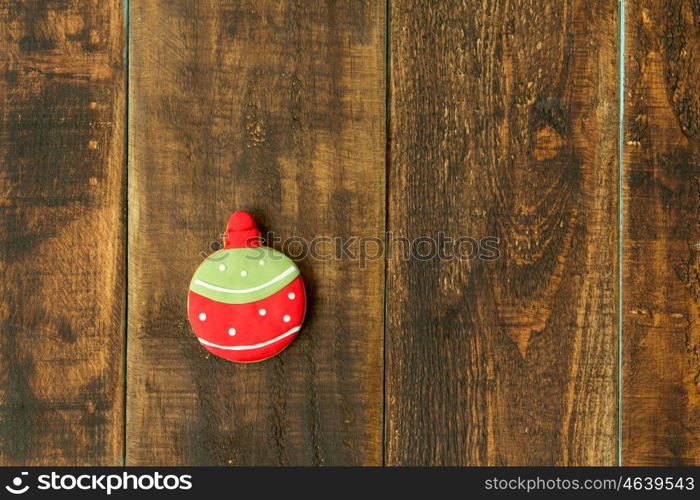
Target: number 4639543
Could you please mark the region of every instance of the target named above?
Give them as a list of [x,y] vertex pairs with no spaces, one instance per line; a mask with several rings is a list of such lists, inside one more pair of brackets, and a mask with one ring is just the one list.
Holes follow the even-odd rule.
[[648,490],[694,490],[694,477],[688,477],[627,477],[622,484],[622,488],[635,491]]

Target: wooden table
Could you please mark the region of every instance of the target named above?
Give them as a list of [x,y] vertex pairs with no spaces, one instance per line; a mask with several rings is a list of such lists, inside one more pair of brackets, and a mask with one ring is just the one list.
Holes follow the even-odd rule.
[[[333,2],[280,0],[71,0],[0,0],[0,210],[0,464],[273,464],[277,465],[414,464],[700,464],[700,7],[693,0],[625,0],[624,10],[616,0],[512,1],[339,0]],[[239,365],[210,356],[197,344],[186,319],[186,292],[193,271],[217,241],[230,212],[248,209],[265,230],[286,237],[379,241],[393,255],[359,255],[299,260],[309,291],[309,316],[299,338],[280,356],[259,364]],[[401,244],[438,236],[496,240],[496,258],[401,258]]]

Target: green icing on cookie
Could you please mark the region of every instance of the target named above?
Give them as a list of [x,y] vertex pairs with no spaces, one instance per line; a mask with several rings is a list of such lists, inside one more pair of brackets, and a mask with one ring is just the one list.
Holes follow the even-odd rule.
[[196,270],[190,284],[190,290],[209,299],[228,304],[241,304],[256,301],[268,297],[285,287],[299,275],[299,271],[294,262],[283,254],[271,248],[262,246],[254,248],[237,248],[220,250],[209,256]]

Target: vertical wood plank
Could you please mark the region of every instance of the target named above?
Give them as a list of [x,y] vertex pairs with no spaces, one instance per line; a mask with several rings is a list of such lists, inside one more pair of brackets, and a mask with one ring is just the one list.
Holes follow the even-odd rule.
[[0,302],[0,461],[4,465],[34,464],[69,465],[118,465],[122,461],[123,413],[124,235],[124,110],[124,19],[122,2],[74,0],[51,2],[0,0],[0,162],[0,271],[3,289]]
[[132,0],[130,22],[130,146],[129,303],[127,457],[128,464],[277,464],[379,464],[382,458],[383,260],[368,261],[364,269],[348,258],[323,261],[308,259],[299,262],[310,297],[307,321],[298,338],[279,356],[261,363],[242,366],[205,354],[187,324],[186,299],[190,276],[223,230],[232,210],[248,209],[263,227],[282,237],[383,236],[384,226],[385,166],[384,68],[385,4],[380,1],[307,2],[260,0],[232,1]]
[[[614,464],[616,452],[616,353],[617,124],[616,87],[617,13],[615,0],[437,2],[391,0],[391,34],[389,207],[388,226],[394,237],[418,238],[444,232],[446,237],[499,238],[499,259],[470,258],[470,245],[459,247],[463,260],[447,258],[456,244],[439,243],[443,259],[391,259],[388,265],[388,315],[386,352],[387,460],[389,464],[529,464]],[[428,246],[422,244],[421,255],[429,254]],[[492,251],[482,248],[482,256],[488,258]]]
[[628,465],[700,465],[700,287],[698,280],[700,269],[700,82],[700,3],[690,0],[665,1],[627,0],[624,173],[624,210],[623,355],[623,464]]

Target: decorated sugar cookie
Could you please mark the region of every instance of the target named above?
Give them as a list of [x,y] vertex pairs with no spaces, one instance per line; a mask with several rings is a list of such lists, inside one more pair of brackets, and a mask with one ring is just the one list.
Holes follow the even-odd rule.
[[211,255],[197,268],[190,284],[188,296],[188,316],[193,329],[203,347],[218,356],[232,361],[243,362],[261,361],[277,354],[290,344],[300,330],[305,314],[305,292],[299,269],[292,260],[274,249],[260,245],[260,234],[253,219],[248,213],[240,211],[231,214],[224,240],[224,248]]

